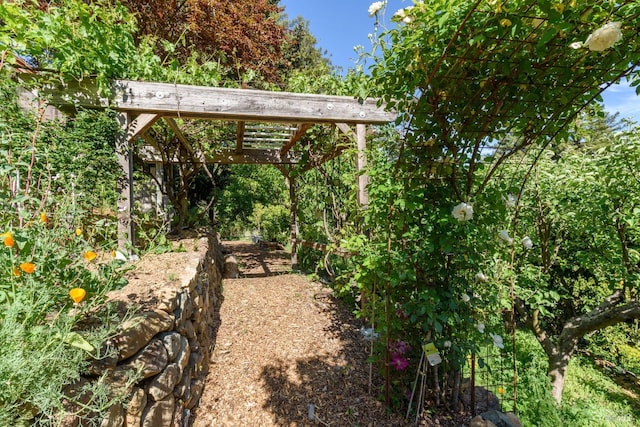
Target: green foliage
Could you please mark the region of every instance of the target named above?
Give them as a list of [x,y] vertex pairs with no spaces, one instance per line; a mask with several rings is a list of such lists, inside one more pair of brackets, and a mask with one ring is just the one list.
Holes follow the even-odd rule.
[[[15,85],[3,74],[0,80],[0,96],[3,101],[0,111],[0,156],[3,172],[0,177],[0,340],[0,425],[57,425],[68,409],[63,407],[63,387],[77,379],[91,357],[104,357],[99,352],[103,341],[114,332],[115,325],[108,307],[103,307],[106,292],[123,286],[121,262],[99,248],[95,237],[108,236],[101,230],[108,227],[90,219],[91,209],[113,198],[117,176],[112,175],[113,168],[102,170],[113,163],[112,137],[114,125],[109,114],[82,113],[77,120],[64,123],[44,122],[17,107]],[[106,410],[108,401],[119,397],[105,394],[104,385],[99,384],[91,389],[96,397],[86,408],[99,414]],[[74,288],[82,288],[87,294],[76,306],[68,293]],[[102,327],[84,328],[79,326],[90,316],[103,320]],[[106,240],[103,247],[114,246]],[[60,175],[55,181],[52,172]],[[57,181],[66,187],[57,188]],[[88,156],[93,150],[95,158]]]
[[286,206],[276,205],[265,206],[260,203],[256,203],[252,214],[249,220],[256,231],[267,241],[275,241],[283,243],[287,242],[290,232],[290,213]]
[[44,12],[35,1],[21,0],[14,2],[3,2],[0,6],[0,19],[4,24],[0,33],[0,46],[15,53],[29,58],[42,68],[55,70],[66,79],[81,80],[91,75],[96,77],[100,89],[104,91],[109,87],[108,79],[125,76],[136,51],[132,34],[135,29],[134,19],[120,3],[109,1],[84,2],[79,0],[71,0],[48,6]]
[[243,237],[245,232],[252,233],[251,215],[255,215],[255,208],[259,203],[263,206],[285,206],[288,202],[288,194],[283,176],[277,169],[251,165],[234,165],[231,169],[231,174],[229,183],[220,194],[216,206],[216,218],[219,222],[220,232],[224,238],[236,238]]

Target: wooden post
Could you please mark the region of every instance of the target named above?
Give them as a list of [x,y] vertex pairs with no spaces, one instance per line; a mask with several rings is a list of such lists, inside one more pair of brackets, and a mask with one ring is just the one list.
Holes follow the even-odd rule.
[[358,203],[361,207],[366,208],[369,202],[367,187],[369,180],[369,176],[360,172],[366,167],[367,162],[366,157],[366,124],[356,124],[357,148],[357,160],[356,164],[359,175],[358,176]]
[[134,224],[132,220],[133,192],[133,157],[129,142],[129,126],[131,122],[131,118],[128,113],[120,112],[116,115],[121,127],[121,131],[116,138],[116,150],[118,161],[123,173],[123,178],[118,180],[117,189],[120,195],[118,202],[118,227],[117,231],[118,239],[118,249],[126,251],[134,245]]
[[298,267],[297,247],[298,231],[297,215],[298,205],[297,195],[295,185],[295,179],[287,174],[285,176],[289,190],[290,200],[290,221],[291,257],[292,269],[297,271]]
[[162,215],[166,210],[167,204],[165,200],[166,197],[163,193],[163,189],[165,177],[164,176],[164,171],[162,162],[154,162],[154,173],[157,183],[156,194],[155,209],[157,215]]

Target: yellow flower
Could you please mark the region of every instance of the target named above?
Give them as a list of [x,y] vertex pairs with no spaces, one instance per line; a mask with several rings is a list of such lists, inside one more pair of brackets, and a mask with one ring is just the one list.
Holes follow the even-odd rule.
[[508,18],[504,18],[500,20],[500,25],[504,27],[508,27],[512,25],[512,23]]
[[13,276],[19,277],[21,274],[20,269],[16,267],[14,267],[12,272]]
[[97,256],[97,253],[93,251],[86,251],[84,254],[84,259],[89,262],[93,261]]
[[78,235],[78,237],[82,235],[82,229],[80,228],[76,228],[75,233],[77,237]]
[[503,387],[498,387],[497,390],[498,394],[502,394],[500,395],[504,394],[504,390]]
[[40,222],[45,224],[49,221],[48,220],[47,216],[45,212],[41,212],[40,215]]
[[0,238],[2,238],[6,247],[13,247],[15,243],[15,241],[10,231],[0,234]]
[[74,288],[69,291],[69,295],[76,305],[83,301],[86,296],[86,292],[84,289],[80,288]]
[[28,274],[34,273],[36,265],[30,262],[24,262],[20,264],[20,269],[24,272]]

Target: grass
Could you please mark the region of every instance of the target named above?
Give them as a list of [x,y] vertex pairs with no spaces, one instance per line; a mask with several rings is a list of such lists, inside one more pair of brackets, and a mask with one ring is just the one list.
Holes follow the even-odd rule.
[[[635,427],[640,426],[640,388],[636,390],[631,384],[623,385],[617,383],[610,373],[602,370],[588,357],[578,354],[573,357],[569,365],[562,405],[558,407],[552,399],[549,379],[546,374],[547,360],[542,349],[530,333],[520,331],[516,333],[517,349],[518,381],[518,415],[525,426],[538,427]],[[494,379],[496,383],[504,382],[504,378]],[[504,394],[509,395],[511,390]]]
[[640,425],[640,397],[635,392],[620,385],[595,365],[592,360],[582,356],[575,356],[569,366],[567,381],[564,393],[562,411],[567,421],[571,421],[570,425],[578,427],[597,427],[604,426],[632,427]]

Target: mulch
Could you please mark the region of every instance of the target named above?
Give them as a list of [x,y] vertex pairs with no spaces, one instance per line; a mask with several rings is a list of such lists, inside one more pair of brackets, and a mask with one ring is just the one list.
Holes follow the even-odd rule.
[[366,361],[370,353],[370,345],[360,334],[361,323],[353,317],[352,310],[334,297],[331,289],[290,271],[289,255],[284,250],[272,250],[247,242],[224,242],[223,247],[238,259],[240,278],[223,280],[223,301],[220,311],[220,324],[205,388],[199,407],[195,412],[194,426],[390,426],[399,427],[412,425],[399,415],[390,413],[375,396],[380,394],[382,381],[375,371],[370,382],[370,366]]

